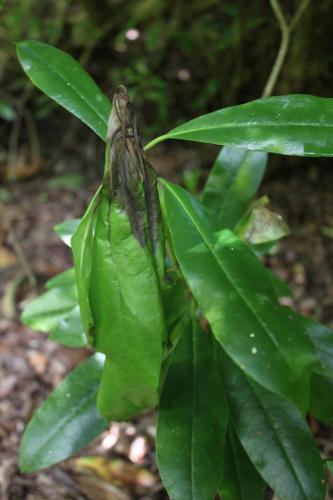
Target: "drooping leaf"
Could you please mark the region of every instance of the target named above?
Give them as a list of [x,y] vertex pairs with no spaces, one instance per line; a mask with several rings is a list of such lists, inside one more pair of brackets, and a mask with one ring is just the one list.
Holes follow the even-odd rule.
[[310,408],[310,414],[320,421],[331,427],[333,424],[333,378],[326,377],[313,372],[311,379]]
[[42,469],[68,458],[100,434],[108,423],[98,414],[96,407],[96,398],[104,357],[99,354],[91,357],[78,366],[64,379],[33,416],[24,433],[20,448],[20,467],[22,472],[31,472]]
[[57,224],[54,228],[55,231],[61,239],[66,245],[71,246],[71,239],[75,231],[80,223],[80,219],[69,219],[71,220],[67,220],[60,224]]
[[229,230],[223,230],[216,234],[212,232],[207,215],[197,200],[181,188],[163,180],[165,188],[164,197],[166,216],[176,256],[186,280],[201,309],[208,320],[215,336],[234,361],[247,373],[267,388],[296,402],[305,409],[308,403],[309,377],[311,369],[316,360],[313,347],[305,333],[303,324],[292,310],[279,305],[274,289],[264,267],[247,246]]
[[262,500],[264,495],[265,483],[246,454],[233,428],[230,426],[228,433],[226,444],[225,462],[222,486],[219,490],[223,500]]
[[94,81],[85,71],[76,60],[66,53],[49,45],[37,41],[30,40],[17,43],[17,52],[18,58],[25,72],[34,84],[52,99],[80,119],[105,141],[106,138],[107,122],[111,107],[111,103]]
[[333,156],[333,99],[306,95],[290,95],[271,97],[257,100],[241,105],[225,108],[196,118],[175,128],[166,134],[156,138],[147,145],[146,150],[165,139],[181,139],[223,145],[244,147],[250,150],[256,150],[288,155],[305,156]]
[[164,311],[162,305],[158,280],[155,271],[153,257],[148,246],[142,246],[133,233],[129,218],[114,199],[110,208],[110,202],[105,194],[98,210],[94,244],[89,298],[91,307],[94,312],[94,345],[95,349],[106,354],[107,358],[103,371],[98,399],[98,408],[101,414],[115,420],[130,419],[141,411],[157,404],[160,372],[162,360],[162,344],[166,336]]
[[248,455],[258,471],[278,496],[283,499],[314,500],[324,500],[325,494],[325,476],[320,455],[304,418],[297,407],[285,399],[267,390],[243,374],[241,370],[220,350],[222,359],[221,363],[231,415],[232,421],[239,438]]
[[221,227],[233,229],[242,217],[248,205],[254,196],[262,179],[266,167],[267,159],[267,153],[259,151],[250,151],[244,148],[224,147],[218,155],[207,180],[203,193],[202,200],[202,204],[214,213]]
[[137,135],[136,121],[126,88],[120,85],[113,96],[113,108],[108,122],[107,143],[103,182],[99,205],[96,209],[96,222],[92,246],[87,249],[87,255],[92,252],[87,265],[81,271],[86,275],[89,304],[94,322],[92,330],[94,348],[107,356],[101,380],[97,403],[98,409],[103,416],[113,420],[128,420],[142,411],[154,406],[158,403],[161,366],[163,358],[163,343],[167,337],[166,324],[161,292],[165,273],[163,228],[161,222],[156,173],[146,159]]
[[166,378],[162,392],[159,411],[157,437],[157,455],[160,474],[170,497],[176,500],[209,500],[213,499],[221,483],[223,471],[224,444],[228,418],[228,412],[222,383],[214,355],[212,337],[201,330],[196,322],[189,321],[172,353]]

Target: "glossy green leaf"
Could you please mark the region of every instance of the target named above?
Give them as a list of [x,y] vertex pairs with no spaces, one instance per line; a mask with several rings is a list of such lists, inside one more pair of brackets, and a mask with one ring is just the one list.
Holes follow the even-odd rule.
[[45,468],[69,457],[87,444],[101,433],[108,423],[101,418],[96,409],[96,398],[104,357],[100,355],[94,355],[75,368],[61,383],[36,412],[27,426],[22,439],[20,449],[20,467],[22,472],[30,472]]
[[71,239],[75,231],[80,223],[80,219],[69,219],[71,220],[67,220],[62,223],[55,226],[54,229],[55,231],[61,239],[66,245],[71,246]]
[[226,443],[225,462],[222,486],[219,490],[223,500],[262,500],[264,495],[265,485],[264,481],[258,473],[246,454],[234,430],[230,426]]
[[111,107],[110,101],[75,59],[68,54],[47,44],[31,40],[17,43],[17,52],[18,58],[25,72],[34,84],[52,99],[80,119],[104,140],[106,139],[107,123]]
[[70,347],[76,348],[85,347],[87,344],[87,339],[83,327],[80,314],[80,310],[79,305],[76,305],[66,316],[62,317],[52,330],[48,340],[51,340],[60,343],[65,346]]
[[60,320],[68,315],[78,303],[77,292],[75,282],[73,284],[73,269],[60,274],[46,283],[46,287],[50,289],[45,293],[32,300],[26,307],[21,316],[22,322],[34,329],[46,332],[52,331],[58,324]]
[[218,155],[207,180],[202,197],[202,204],[214,213],[221,227],[233,229],[242,217],[244,212],[254,196],[260,184],[266,167],[267,159],[267,153],[258,151],[250,151],[244,148],[224,147]]
[[215,359],[211,336],[201,330],[196,322],[189,321],[172,353],[169,366],[160,401],[157,435],[157,455],[159,471],[170,498],[177,500],[212,500],[220,487],[223,471],[224,444],[228,420],[228,410],[218,366]]
[[215,336],[234,361],[247,373],[267,388],[294,401],[305,409],[308,403],[309,377],[311,369],[316,360],[313,347],[305,333],[303,324],[291,309],[279,305],[275,292],[265,268],[246,245],[228,229],[216,233],[212,232],[207,216],[197,200],[181,188],[163,180],[165,188],[164,201],[166,213],[166,221],[169,227],[175,253],[185,278],[202,311],[207,318]]
[[226,108],[198,117],[177,127],[166,134],[156,138],[147,145],[146,150],[165,139],[177,139],[195,141],[221,145],[238,146],[253,150],[265,151],[281,154],[301,156],[333,156],[333,99],[313,96],[296,94],[264,98],[240,105]]
[[325,476],[320,455],[304,418],[297,407],[285,399],[269,391],[245,376],[242,372],[224,353],[221,362],[231,414],[232,421],[239,438],[249,457],[264,479],[281,499],[316,500],[324,500],[325,494]]
[[310,408],[310,412],[314,417],[327,425],[331,427],[333,426],[333,378],[326,377],[313,372],[311,379]]
[[94,316],[94,345],[95,349],[106,354],[107,358],[103,372],[98,399],[98,408],[102,415],[114,420],[130,419],[141,411],[157,404],[160,372],[162,360],[162,344],[166,336],[164,311],[162,305],[159,285],[152,254],[148,245],[142,246],[133,233],[129,218],[125,211],[121,210],[115,199],[111,205],[106,192],[103,192],[102,201],[98,209],[89,289],[89,300]]

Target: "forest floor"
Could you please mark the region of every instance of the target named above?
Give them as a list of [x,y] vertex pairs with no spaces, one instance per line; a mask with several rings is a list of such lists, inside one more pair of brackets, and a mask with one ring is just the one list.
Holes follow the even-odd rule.
[[[66,348],[47,340],[47,336],[31,330],[20,323],[20,314],[28,301],[42,291],[44,282],[72,265],[70,251],[59,239],[52,229],[54,225],[64,220],[81,216],[98,183],[90,171],[88,178],[80,171],[68,178],[66,160],[62,160],[62,165],[55,169],[51,177],[40,172],[35,176],[19,182],[4,184],[0,191],[1,196],[0,215],[0,291],[1,295],[0,338],[0,498],[4,500],[40,500],[82,499],[101,500],[158,499],[167,498],[158,476],[154,451],[155,413],[148,413],[132,422],[111,424],[108,430],[81,452],[80,456],[103,456],[103,463],[95,459],[94,470],[83,467],[82,463],[74,459],[37,473],[21,475],[18,468],[18,446],[28,420],[47,395],[76,364],[87,356],[87,351]],[[303,314],[315,317],[333,328],[333,169],[313,160],[281,170],[275,167],[262,185],[260,193],[269,195],[272,207],[283,214],[293,233],[279,244],[276,253],[265,258],[265,263],[290,285],[294,294],[289,303]],[[191,169],[201,163],[200,157],[187,149],[178,146],[168,158],[163,151],[154,155],[153,162],[160,174],[177,181],[181,181],[181,163]],[[333,432],[312,419],[311,428],[323,453],[333,458]]]

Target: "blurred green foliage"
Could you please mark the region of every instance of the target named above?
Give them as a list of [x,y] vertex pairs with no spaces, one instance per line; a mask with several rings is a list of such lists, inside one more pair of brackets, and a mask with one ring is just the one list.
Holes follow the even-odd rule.
[[[13,120],[18,102],[28,101],[38,119],[47,117],[55,105],[32,89],[22,73],[15,56],[14,42],[25,39],[39,40],[60,48],[72,54],[102,86],[104,91],[111,95],[115,86],[121,83],[129,88],[145,128],[146,137],[155,135],[194,116],[225,106],[259,97],[275,57],[280,37],[276,21],[267,0],[213,0],[184,2],[180,0],[98,0],[46,0],[42,2],[38,0],[6,0],[0,4],[0,112],[2,120]],[[311,5],[295,35],[295,42],[286,63],[288,68],[281,76],[280,85],[276,93],[286,93],[303,91],[326,95],[327,83],[333,62],[333,44],[330,35],[329,13],[333,0],[322,0],[319,5]],[[286,12],[293,12],[297,1],[284,1]],[[306,62],[314,49],[318,52],[318,57],[312,59],[311,69]],[[317,18],[320,22],[320,30],[314,29],[313,20]],[[313,89],[315,79],[318,85]]]

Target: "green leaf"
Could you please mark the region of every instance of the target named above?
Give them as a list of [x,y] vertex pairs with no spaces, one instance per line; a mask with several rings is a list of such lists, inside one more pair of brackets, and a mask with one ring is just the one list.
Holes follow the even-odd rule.
[[30,40],[17,43],[17,56],[26,74],[37,87],[60,105],[80,119],[104,140],[106,139],[107,123],[111,107],[111,103],[96,84],[75,59],[66,53],[49,45],[39,42]]
[[49,340],[56,342],[68,347],[78,348],[87,346],[87,339],[83,327],[80,314],[80,309],[78,305],[72,309],[66,316],[62,317],[52,330]]
[[279,298],[284,297],[292,297],[292,292],[288,284],[285,282],[280,278],[273,272],[272,271],[267,269],[272,285],[277,297]]
[[220,494],[224,500],[259,500],[263,499],[265,484],[246,454],[233,428],[230,426],[226,443],[225,463],[222,486],[220,489]]
[[26,307],[21,316],[21,321],[32,328],[44,332],[50,332],[57,326],[60,320],[68,315],[78,303],[76,284],[68,281],[72,279],[72,270],[61,274],[45,284],[49,290],[45,293],[32,300]]
[[333,378],[326,377],[313,372],[311,379],[310,408],[310,413],[317,419],[322,422],[331,427],[333,426],[333,400],[332,396],[333,392]]
[[307,336],[302,322],[294,312],[278,303],[275,292],[265,268],[248,247],[228,229],[213,234],[207,215],[197,200],[181,188],[163,180],[165,188],[164,199],[166,216],[176,256],[186,280],[203,313],[207,318],[215,336],[233,360],[247,373],[267,388],[296,402],[305,410],[308,403],[309,377],[312,366],[316,361],[313,347]]
[[198,187],[201,175],[201,169],[197,168],[193,168],[195,169],[187,169],[183,172],[182,176],[182,180],[184,185],[186,189],[190,191],[191,193],[196,194],[198,190]]
[[71,239],[73,235],[80,223],[81,219],[69,219],[71,220],[67,220],[62,223],[55,226],[54,229],[55,231],[61,239],[66,245],[71,246]]
[[20,447],[20,467],[22,472],[33,472],[47,467],[68,458],[100,434],[108,424],[96,411],[96,398],[104,357],[100,355],[94,355],[75,368],[61,383],[36,412],[25,430]]
[[240,105],[226,108],[198,117],[177,127],[166,134],[156,138],[147,145],[145,149],[149,149],[154,145],[166,139],[176,139],[196,141],[220,145],[238,146],[245,147],[250,150],[257,150],[289,155],[304,156],[333,156],[333,99],[300,94],[281,96],[264,98]]
[[96,222],[96,210],[100,202],[100,196],[102,185],[96,192],[79,224],[74,233],[71,240],[71,245],[75,267],[76,280],[81,318],[86,335],[90,344],[94,343],[92,334],[93,326],[93,318],[88,297],[92,260],[93,243],[94,243],[93,233]]
[[159,394],[159,383],[163,352],[163,342],[166,338],[165,319],[158,279],[151,249],[147,244],[142,246],[133,232],[129,217],[119,206],[115,198],[111,204],[106,190],[97,212],[97,221],[95,231],[89,293],[90,305],[94,315],[94,345],[95,349],[106,354],[107,358],[103,371],[97,405],[101,414],[113,420],[128,420],[143,410],[157,405]]
[[314,500],[324,500],[325,494],[325,477],[320,455],[305,420],[298,409],[292,403],[269,391],[245,376],[229,358],[221,352],[222,358],[221,362],[231,414],[232,421],[239,438],[248,455],[255,466],[265,480],[279,497],[283,499]]
[[234,228],[241,218],[248,205],[257,191],[263,176],[266,167],[267,159],[267,152],[252,151],[242,148],[224,147],[221,151],[216,159],[206,183],[203,193],[202,200],[202,204],[213,212],[218,220],[221,227]]
[[211,335],[202,332],[196,321],[189,321],[171,355],[169,367],[161,397],[158,421],[157,440],[157,457],[160,474],[170,497],[176,500],[213,500],[221,483],[223,469],[224,444],[228,418],[228,410],[218,367],[216,364]]
[[321,375],[333,378],[333,331],[319,322],[311,318],[299,316],[306,330],[307,334],[311,340],[315,348],[318,362],[314,367],[315,372]]
[[48,280],[45,286],[50,290],[35,299],[27,305],[21,317],[22,322],[34,329],[46,332],[51,332],[49,339],[69,347],[83,347],[87,345],[87,341],[80,316],[74,267]]
[[76,283],[75,275],[75,271],[74,268],[69,268],[69,269],[60,273],[46,282],[45,285],[46,289],[50,289],[68,286],[74,286]]

